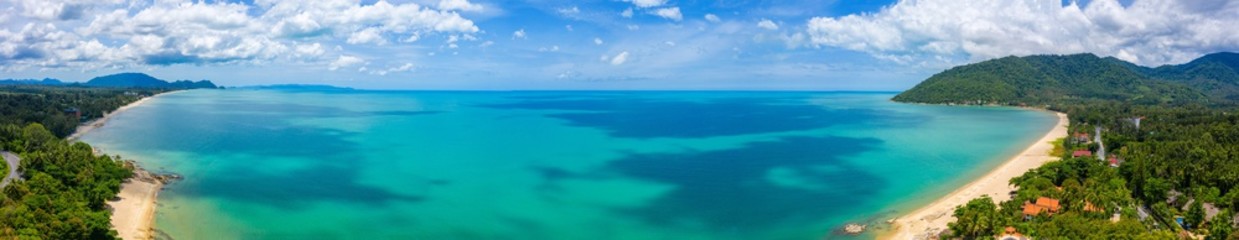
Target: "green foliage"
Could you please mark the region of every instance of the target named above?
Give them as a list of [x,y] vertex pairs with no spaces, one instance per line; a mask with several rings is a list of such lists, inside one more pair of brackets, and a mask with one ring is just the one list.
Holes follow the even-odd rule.
[[1218,239],[1226,239],[1233,231],[1232,222],[1233,216],[1229,210],[1223,210],[1216,215],[1210,222],[1209,235],[1208,233],[1207,239],[1211,240]]
[[1186,64],[1162,66],[1154,69],[1139,66],[1113,58],[1100,58],[1091,54],[1081,54],[1057,56],[1050,55],[1019,57],[1009,57],[956,67],[935,75],[915,87],[896,96],[893,100],[902,102],[974,104],[1022,105],[1055,109],[1061,106],[1116,102],[1128,104],[1180,106],[1193,104],[1214,106],[1239,104],[1239,54],[1225,52],[1207,55]]
[[21,146],[7,150],[19,153],[25,181],[15,181],[4,189],[0,202],[0,238],[47,239],[115,239],[115,232],[111,230],[108,211],[103,204],[106,200],[116,195],[122,180],[131,176],[131,171],[107,156],[95,156],[90,146],[83,143],[72,143],[56,138],[39,124],[33,123],[21,128],[10,125],[0,127],[0,141],[6,146]]
[[[1173,239],[1180,229],[1173,216],[1183,215],[1185,223],[1213,239],[1230,238],[1234,230],[1230,219],[1239,204],[1239,111],[1239,54],[1220,53],[1206,56],[1187,64],[1154,68],[1142,67],[1110,58],[1099,58],[1089,55],[1011,57],[958,67],[936,75],[914,88],[895,97],[896,101],[938,103],[1018,105],[1042,106],[1069,114],[1070,131],[1094,134],[1093,129],[1099,126],[1108,153],[1123,159],[1120,167],[1113,168],[1095,158],[1070,158],[1048,163],[1009,181],[1019,188],[1012,200],[1000,203],[999,215],[1033,237],[1051,239]],[[1061,213],[1039,216],[1024,222],[1019,210],[1024,202],[1034,201],[1038,196],[1059,199],[1063,209]],[[1076,149],[1098,150],[1099,144],[1065,141],[1061,157]],[[1206,202],[1223,213],[1207,220]],[[1147,209],[1148,218],[1136,219],[1137,208]],[[1115,209],[1122,209],[1120,221],[1111,222]],[[956,215],[983,214],[983,210],[960,208],[964,211],[982,211],[978,213],[961,212]],[[1101,209],[1084,210],[1089,203]],[[1132,119],[1142,118],[1138,127]]]
[[1009,57],[956,67],[930,77],[915,87],[896,96],[893,100],[904,102],[971,104],[1026,105],[1030,106],[1061,105],[1077,103],[1089,100],[1116,101],[1143,104],[1180,104],[1210,102],[1205,91],[1191,87],[1180,82],[1164,80],[1151,69],[1141,67],[1113,58],[1100,58],[1090,53],[1058,56],[1047,55],[1020,57]]
[[[104,203],[115,196],[122,181],[132,175],[132,171],[108,156],[95,156],[91,147],[83,143],[71,143],[60,138],[73,132],[80,121],[101,117],[104,113],[136,100],[143,95],[152,95],[162,90],[95,88],[71,86],[8,85],[0,87],[0,149],[19,154],[23,180],[15,181],[5,187],[0,195],[0,239],[116,239],[116,233],[111,229],[108,211]],[[80,110],[82,119],[66,112],[70,107]]]
[[1205,215],[1203,207],[1201,201],[1194,201],[1190,206],[1185,216],[1185,222],[1189,228],[1197,228],[1200,224],[1204,222]]
[[987,196],[971,200],[965,205],[955,210],[954,216],[958,220],[947,225],[955,235],[967,239],[976,239],[987,236],[998,234],[1006,222],[1004,217],[1000,216],[996,206],[991,198]]
[[[111,111],[131,102],[138,100],[140,95],[152,95],[163,90],[124,89],[116,88],[61,87],[49,86],[24,85],[0,86],[0,125],[7,124],[24,125],[28,123],[39,123],[50,130],[54,136],[64,137],[72,134],[81,121],[102,117],[105,112]],[[65,111],[71,108],[77,108],[81,114],[81,119]]]

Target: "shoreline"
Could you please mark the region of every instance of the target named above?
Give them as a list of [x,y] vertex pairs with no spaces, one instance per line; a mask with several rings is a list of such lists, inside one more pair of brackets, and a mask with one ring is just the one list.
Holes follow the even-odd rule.
[[103,126],[111,117],[130,109],[141,105],[147,101],[161,95],[184,91],[182,90],[175,90],[161,93],[150,96],[141,98],[135,101],[120,107],[111,112],[105,113],[102,117],[83,123],[76,128],[73,134],[72,134],[65,138],[69,141],[75,141],[83,135],[87,133]]
[[[158,195],[170,177],[154,174],[142,168],[135,161],[124,161],[123,163],[127,168],[131,168],[134,175],[124,180],[120,186],[120,190],[114,198],[105,202],[111,210],[110,217],[111,227],[118,232],[117,237],[127,240],[144,239],[155,239],[154,222]],[[157,94],[139,99],[123,106],[96,119],[82,124],[66,140],[75,142],[80,137],[89,132],[105,125],[110,118],[125,111],[141,105],[158,96],[179,92],[184,90],[175,90]],[[100,154],[96,148],[96,154]]]
[[953,213],[955,208],[983,195],[989,195],[996,203],[1008,200],[1010,197],[1008,193],[1016,189],[1008,184],[1011,178],[1019,176],[1048,162],[1058,160],[1058,156],[1051,156],[1047,153],[1054,148],[1050,142],[1067,136],[1068,119],[1065,113],[1052,112],[1059,118],[1057,124],[1035,142],[997,167],[978,178],[933,201],[895,219],[889,231],[878,234],[878,239],[927,239],[947,228],[947,223],[954,221]]
[[121,185],[121,189],[115,199],[105,202],[112,210],[110,218],[111,225],[117,232],[119,237],[126,240],[145,239],[155,239],[154,220],[158,194],[165,184],[162,176],[155,175],[139,167],[133,161],[125,161],[126,166],[133,168],[134,176],[126,180]]

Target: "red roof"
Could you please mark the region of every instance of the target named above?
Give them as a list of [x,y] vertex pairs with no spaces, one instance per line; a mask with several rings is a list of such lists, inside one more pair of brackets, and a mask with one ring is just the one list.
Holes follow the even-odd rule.
[[1060,208],[1059,204],[1059,200],[1045,197],[1039,197],[1036,202],[1036,205],[1046,208],[1051,212],[1057,212]]
[[1036,215],[1045,212],[1055,213],[1059,211],[1060,207],[1059,200],[1045,197],[1039,197],[1035,203],[1031,203],[1027,202],[1024,203],[1022,212],[1027,215]]
[[1077,150],[1073,152],[1072,156],[1075,157],[1088,156],[1092,156],[1092,152],[1088,150]]

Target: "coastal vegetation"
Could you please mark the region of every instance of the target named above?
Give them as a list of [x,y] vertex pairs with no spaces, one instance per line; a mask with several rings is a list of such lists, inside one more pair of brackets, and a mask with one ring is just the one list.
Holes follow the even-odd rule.
[[146,89],[132,89],[54,86],[22,85],[0,86],[0,117],[0,124],[24,125],[28,123],[38,123],[58,137],[70,136],[82,120],[100,118],[106,113],[143,97],[152,95],[161,91]]
[[[1034,106],[1066,113],[1070,116],[1069,138],[1059,144],[1066,151],[1055,151],[1063,160],[1046,164],[1009,181],[1019,189],[1012,193],[1011,200],[997,203],[987,198],[976,199],[954,211],[956,222],[949,224],[951,236],[968,239],[987,238],[1003,234],[1008,226],[1035,238],[1058,239],[1169,239],[1200,236],[1209,239],[1239,239],[1234,228],[1237,221],[1232,213],[1239,209],[1239,114],[1239,96],[1239,54],[1217,52],[1185,64],[1150,68],[1141,67],[1112,58],[1099,58],[1090,54],[1050,56],[1008,57],[954,68],[934,76],[912,89],[896,96],[894,100],[905,102]],[[1043,198],[1052,201],[1054,206],[1048,210],[1039,206]]]
[[[110,211],[104,202],[116,196],[122,181],[133,175],[132,169],[121,163],[117,157],[96,155],[93,148],[85,143],[68,141],[64,137],[72,134],[80,123],[102,117],[107,113],[145,97],[170,90],[202,87],[206,85],[163,85],[159,87],[130,86],[122,88],[112,87],[96,87],[89,84],[64,84],[54,80],[31,81],[15,80],[2,80],[0,84],[0,150],[16,153],[21,159],[18,167],[22,172],[20,179],[0,189],[0,239],[116,239],[117,232],[110,225]],[[158,84],[150,81],[142,81],[143,84]]]
[[5,187],[0,202],[0,237],[23,239],[115,239],[115,231],[111,229],[108,212],[103,202],[115,196],[122,181],[133,174],[110,156],[96,156],[91,147],[84,143],[72,143],[56,137],[39,123],[32,123],[22,127],[12,124],[0,125],[0,141],[5,150],[20,153],[24,181],[16,181]]

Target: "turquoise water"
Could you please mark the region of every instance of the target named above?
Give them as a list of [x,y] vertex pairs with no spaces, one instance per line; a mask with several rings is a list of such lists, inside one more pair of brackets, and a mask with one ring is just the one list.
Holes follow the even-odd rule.
[[1056,118],[1050,113],[1006,108],[931,106],[892,103],[888,93],[732,92],[408,92],[317,90],[192,90],[161,96],[114,117],[107,125],[81,138],[106,152],[138,161],[149,169],[185,176],[161,193],[155,227],[175,239],[789,239],[850,238],[832,233],[846,222],[879,222],[944,194],[1022,150],[1053,126]]

